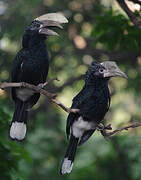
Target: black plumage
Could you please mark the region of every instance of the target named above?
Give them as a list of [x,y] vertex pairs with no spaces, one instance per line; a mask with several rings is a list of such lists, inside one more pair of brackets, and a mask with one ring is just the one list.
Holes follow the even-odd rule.
[[120,76],[126,78],[126,74],[121,71],[117,66],[115,62],[110,62],[108,61],[103,63],[95,62],[92,63],[91,67],[89,67],[87,74],[86,72],[85,84],[83,88],[80,92],[73,100],[73,102],[71,108],[78,109],[81,111],[78,113],[71,113],[68,115],[66,129],[67,137],[69,138],[69,142],[65,156],[65,157],[62,164],[61,170],[61,174],[70,173],[72,169],[76,151],[78,145],[81,145],[86,142],[96,129],[96,127],[103,119],[110,106],[110,94],[108,86],[108,80],[113,76]]
[[[47,36],[52,35],[58,35],[57,33],[49,29],[49,27],[53,27],[51,26],[62,28],[61,23],[67,23],[67,19],[62,15],[57,13],[49,13],[51,14],[46,14],[37,18],[28,26],[24,32],[22,40],[22,49],[18,52],[14,61],[11,76],[12,82],[26,82],[31,84],[38,85],[45,82],[48,73],[49,65],[49,59],[47,50],[45,42]],[[25,136],[26,132],[26,127],[28,112],[32,107],[32,106],[36,104],[40,96],[40,94],[26,88],[12,88],[12,99],[14,100],[15,104],[15,110],[12,121],[10,129],[10,137],[13,139],[19,140],[23,140]]]

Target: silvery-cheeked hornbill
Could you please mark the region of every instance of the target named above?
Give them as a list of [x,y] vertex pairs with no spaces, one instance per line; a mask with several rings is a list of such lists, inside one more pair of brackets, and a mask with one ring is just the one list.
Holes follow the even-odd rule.
[[88,140],[91,135],[95,132],[96,128],[96,127],[103,119],[110,106],[110,95],[108,85],[108,80],[112,77],[119,76],[127,79],[127,75],[119,69],[115,62],[109,61],[108,61],[101,63],[97,62],[93,62],[91,66],[89,68],[86,74],[85,80],[85,84],[83,88],[79,93],[73,100],[72,107],[70,108],[78,109],[81,111],[78,113],[71,113],[68,115],[66,128],[66,132],[69,139],[69,143],[67,149],[62,165],[60,172],[63,174],[70,173],[72,170],[74,160],[76,151],[78,145],[81,145]]
[[[61,24],[63,23],[67,23],[68,21],[62,14],[58,13],[50,13],[41,16],[32,21],[32,23],[25,29],[22,40],[22,49],[18,52],[14,61],[11,75],[12,79],[12,82],[26,82],[31,84],[38,85],[45,82],[48,73],[49,65],[49,60],[48,53],[46,47],[45,41],[47,36],[54,35],[58,35],[58,34],[49,28],[53,27],[62,28]],[[35,105],[38,100],[40,96],[40,94],[33,91],[29,89],[23,88],[12,88],[12,99],[14,100],[15,104],[15,110],[12,121],[10,129],[10,137],[13,139],[18,140],[20,141],[24,139],[26,134],[26,126],[28,113],[29,109],[31,109],[33,105]]]

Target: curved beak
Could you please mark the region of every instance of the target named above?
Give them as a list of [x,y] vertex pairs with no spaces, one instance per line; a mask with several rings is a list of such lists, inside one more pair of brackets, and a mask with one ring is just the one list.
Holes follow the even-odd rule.
[[100,64],[103,66],[104,66],[105,70],[104,71],[103,77],[114,77],[118,76],[124,78],[126,78],[127,80],[128,77],[124,72],[120,70],[120,69],[114,61],[106,61]]
[[39,21],[41,24],[39,28],[39,34],[51,35],[55,35],[59,36],[57,35],[59,34],[49,28],[54,27],[56,27],[62,29],[64,28],[61,25],[61,24],[66,23],[68,23],[68,21],[66,17],[60,13],[48,13],[36,18],[36,19],[33,20],[35,21]]
[[106,77],[116,77],[117,76],[128,79],[128,77],[124,72],[119,69],[111,72],[108,70],[105,71],[103,76]]
[[119,69],[115,71],[114,76],[118,76],[123,78],[128,79],[128,77],[124,72]]

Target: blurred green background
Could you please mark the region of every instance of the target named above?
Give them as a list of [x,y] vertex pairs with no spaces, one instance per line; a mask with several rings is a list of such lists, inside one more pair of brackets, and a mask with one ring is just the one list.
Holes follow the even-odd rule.
[[[111,107],[105,118],[106,124],[111,123],[113,128],[121,127],[141,120],[141,45],[141,30],[135,27],[114,0],[103,1],[95,0],[32,0],[0,0],[0,82],[10,81],[10,72],[13,60],[16,54],[21,47],[21,39],[24,30],[31,21],[36,17],[45,13],[61,11],[69,19],[69,23],[65,25],[63,31],[57,30],[61,37],[49,37],[46,42],[50,57],[50,67],[48,79],[53,78],[57,76],[60,81],[55,81],[46,88],[50,91],[58,94],[58,99],[68,107],[71,105],[72,99],[81,89],[84,83],[83,76],[87,70],[87,68],[93,60],[103,61],[108,60],[116,61],[122,70],[128,74],[129,79],[127,80],[116,78],[111,79],[109,85],[112,97]],[[30,113],[29,118],[27,135],[25,141],[20,143],[10,140],[8,136],[9,126],[12,118],[14,106],[10,96],[9,90],[4,91],[0,89],[0,179],[3,180],[62,180],[123,180],[141,180],[141,133],[140,128],[131,129],[117,134],[106,142],[99,132],[96,132],[90,140],[78,149],[75,162],[71,175],[60,176],[59,171],[60,165],[64,155],[67,144],[65,132],[65,128],[67,113],[52,103],[46,98],[41,96],[40,100]],[[140,13],[140,9],[136,9],[136,15]],[[136,8],[132,4],[131,8]]]

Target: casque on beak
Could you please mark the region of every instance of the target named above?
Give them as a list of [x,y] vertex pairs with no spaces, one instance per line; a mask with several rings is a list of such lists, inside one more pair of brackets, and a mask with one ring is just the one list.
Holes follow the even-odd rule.
[[104,73],[103,76],[106,77],[114,77],[118,76],[124,78],[126,78],[127,80],[128,77],[124,72],[120,70],[116,63],[113,61],[106,61],[100,64],[105,67]]
[[58,33],[57,33],[49,28],[52,27],[56,27],[62,29],[64,28],[60,25],[64,23],[68,23],[68,22],[67,18],[60,13],[48,13],[36,18],[36,19],[33,20],[35,21],[39,21],[41,24],[39,28],[39,34],[44,34],[49,36],[50,35],[57,35],[58,37]]

